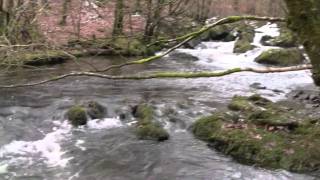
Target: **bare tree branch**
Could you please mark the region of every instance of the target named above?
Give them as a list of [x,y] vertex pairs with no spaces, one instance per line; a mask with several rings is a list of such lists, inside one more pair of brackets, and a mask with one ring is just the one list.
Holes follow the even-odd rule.
[[51,82],[60,80],[66,78],[76,76],[81,76],[94,77],[115,80],[141,80],[148,79],[171,78],[200,78],[219,77],[232,74],[234,73],[243,72],[266,73],[277,73],[293,71],[306,70],[313,68],[309,63],[305,65],[287,67],[275,68],[264,68],[260,69],[252,68],[236,68],[224,71],[220,71],[198,72],[156,72],[148,74],[129,75],[119,76],[115,76],[109,75],[90,72],[74,72],[55,77],[45,80],[33,83],[26,84],[8,85],[0,85],[0,88],[8,88],[29,87],[44,84]]

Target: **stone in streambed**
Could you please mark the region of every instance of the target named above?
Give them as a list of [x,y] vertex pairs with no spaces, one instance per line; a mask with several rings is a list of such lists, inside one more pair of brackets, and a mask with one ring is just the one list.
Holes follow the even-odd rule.
[[93,101],[89,101],[86,105],[86,110],[88,114],[89,117],[93,119],[101,119],[105,117],[106,113],[106,111],[107,111],[105,107],[97,102]]
[[272,49],[265,51],[256,58],[255,60],[257,63],[271,65],[285,66],[296,65],[301,64],[304,60],[304,58],[301,52],[296,48],[291,48],[287,49]]
[[67,118],[73,126],[75,126],[86,125],[88,120],[86,111],[84,107],[77,105],[72,107],[68,110],[67,114]]
[[167,131],[162,127],[160,123],[154,121],[153,116],[154,118],[154,111],[152,107],[146,104],[140,104],[140,105],[134,107],[133,115],[138,118],[138,122],[135,131],[138,138],[144,140],[149,140],[162,141],[167,140],[169,139],[169,135]]

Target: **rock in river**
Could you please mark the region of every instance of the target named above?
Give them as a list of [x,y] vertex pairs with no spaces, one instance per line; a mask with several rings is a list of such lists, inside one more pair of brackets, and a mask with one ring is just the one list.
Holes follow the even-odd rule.
[[304,60],[304,58],[301,52],[296,48],[289,48],[287,49],[272,49],[265,51],[256,58],[255,61],[258,63],[270,65],[287,66],[293,65],[297,65],[303,62]]
[[134,113],[134,116],[138,118],[138,122],[136,128],[136,134],[139,139],[146,140],[164,141],[169,139],[169,135],[167,131],[162,127],[160,123],[154,121],[153,116],[154,118],[154,112],[152,108],[152,107],[147,104],[141,104],[137,106]]
[[73,126],[78,126],[87,124],[87,120],[88,120],[85,108],[81,106],[77,105],[72,107],[68,110],[67,115],[67,117],[70,122]]
[[239,162],[246,164],[254,164],[263,167],[278,169],[280,168],[296,172],[308,172],[315,171],[320,169],[320,131],[319,120],[313,120],[307,116],[301,116],[296,110],[292,111],[257,95],[247,97],[235,96],[229,106],[231,112],[224,112],[212,114],[211,116],[201,118],[193,124],[192,131],[196,137],[202,140],[207,141],[209,146],[232,157]]

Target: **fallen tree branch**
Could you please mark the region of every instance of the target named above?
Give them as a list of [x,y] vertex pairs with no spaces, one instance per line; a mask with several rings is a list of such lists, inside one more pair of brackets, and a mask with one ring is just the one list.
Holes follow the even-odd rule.
[[[166,40],[163,42],[180,42],[167,50],[157,55],[142,59],[125,63],[117,65],[112,65],[101,70],[95,71],[93,72],[105,72],[115,68],[119,68],[130,65],[147,63],[161,58],[167,55],[185,44],[195,38],[214,27],[218,26],[219,25],[228,24],[244,20],[257,21],[265,21],[274,22],[285,21],[285,19],[283,18],[271,17],[267,17],[247,16],[230,16],[217,21],[217,22],[204,26],[203,28],[195,32],[190,33],[186,35],[170,40]],[[160,40],[158,43],[161,42]]]
[[33,83],[26,84],[10,85],[0,85],[0,88],[8,88],[27,87],[39,85],[44,84],[51,82],[60,80],[68,77],[79,76],[95,77],[108,79],[115,80],[142,80],[146,79],[167,78],[190,78],[219,77],[232,74],[234,73],[243,72],[266,73],[277,73],[293,71],[306,70],[313,68],[309,63],[305,65],[287,67],[275,68],[263,68],[259,69],[253,68],[236,68],[224,71],[202,72],[156,72],[148,74],[129,75],[119,76],[115,76],[109,75],[90,72],[74,72],[55,77],[45,80]]

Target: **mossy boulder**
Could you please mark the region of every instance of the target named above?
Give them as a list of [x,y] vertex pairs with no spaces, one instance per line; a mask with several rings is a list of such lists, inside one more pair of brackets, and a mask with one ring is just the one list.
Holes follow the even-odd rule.
[[84,40],[77,40],[71,41],[68,43],[68,47],[75,48],[79,46],[81,50],[86,49],[88,55],[114,55],[133,56],[137,56],[152,55],[157,51],[161,50],[161,45],[155,45],[151,47],[147,48],[145,43],[143,42],[142,38],[136,37],[137,38],[119,37],[115,37],[117,38],[108,39],[104,39]]
[[209,40],[220,41],[228,42],[230,41],[234,41],[236,38],[236,32],[234,31],[235,27],[232,25],[219,25],[219,26],[212,28],[209,32]]
[[68,111],[66,115],[67,115],[67,118],[69,121],[73,126],[77,126],[86,125],[88,120],[86,111],[84,107],[79,105],[78,105],[71,107]]
[[104,118],[105,115],[107,110],[106,107],[105,107],[97,102],[93,101],[89,101],[86,105],[86,110],[89,117],[93,119],[99,119]]
[[275,37],[265,36],[263,36],[261,40],[261,44],[267,46],[276,46],[286,48],[297,47],[298,45],[298,40],[297,36],[293,34],[293,32],[286,28],[282,28],[279,36]]
[[114,39],[110,42],[113,47],[116,50],[121,54],[131,56],[141,56],[147,54],[148,52],[146,47],[142,41],[138,39],[134,39],[126,38],[119,37],[119,38]]
[[136,131],[135,131],[138,138],[144,140],[149,140],[162,141],[167,140],[169,139],[169,135],[167,131],[162,127],[160,123],[154,121],[154,113],[152,107],[146,104],[141,104],[137,106],[136,107],[133,115],[138,118],[138,122],[136,127]]
[[231,102],[235,104],[240,104],[239,108],[231,108],[233,112],[223,112],[214,114],[210,116],[201,118],[192,125],[192,131],[196,137],[202,140],[207,141],[209,146],[223,153],[231,156],[236,160],[245,164],[254,164],[263,167],[278,169],[280,168],[296,172],[309,172],[319,170],[320,166],[320,127],[319,123],[313,123],[319,121],[310,121],[309,117],[299,115],[296,111],[292,111],[257,95],[247,97],[235,96]]
[[42,51],[24,52],[18,53],[20,54],[16,57],[16,61],[21,62],[26,65],[34,66],[49,65],[62,63],[69,59],[71,59],[71,56],[66,53],[66,52],[58,50],[46,50]]
[[238,27],[238,39],[235,43],[233,52],[236,53],[244,53],[255,48],[255,46],[251,44],[253,41],[255,36],[255,32],[254,27],[247,25],[243,25]]
[[301,64],[304,60],[304,58],[302,54],[299,49],[295,48],[289,48],[287,49],[272,49],[265,51],[256,58],[255,60],[257,63],[271,65],[285,66],[296,65]]

